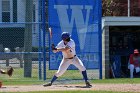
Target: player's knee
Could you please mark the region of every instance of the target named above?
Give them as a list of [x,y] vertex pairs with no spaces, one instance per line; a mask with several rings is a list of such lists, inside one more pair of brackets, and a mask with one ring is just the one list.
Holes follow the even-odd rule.
[[130,64],[130,69],[134,69],[134,65],[132,64]]
[[83,67],[79,69],[81,72],[87,70],[85,69],[87,68]]

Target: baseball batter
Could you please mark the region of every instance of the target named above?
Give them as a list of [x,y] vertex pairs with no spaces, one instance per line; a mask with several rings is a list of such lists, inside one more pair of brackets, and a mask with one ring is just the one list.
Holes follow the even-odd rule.
[[51,86],[54,81],[65,72],[70,65],[71,64],[72,64],[78,68],[81,72],[85,81],[86,87],[90,87],[92,86],[88,81],[86,69],[83,64],[82,62],[78,57],[77,55],[76,57],[75,44],[74,39],[73,41],[70,37],[71,35],[67,32],[63,32],[61,36],[62,40],[58,43],[56,47],[55,47],[53,43],[51,47],[53,52],[56,53],[60,51],[62,52],[63,58],[58,69],[58,70],[53,77],[50,83],[44,84],[43,83],[44,88],[46,86]]

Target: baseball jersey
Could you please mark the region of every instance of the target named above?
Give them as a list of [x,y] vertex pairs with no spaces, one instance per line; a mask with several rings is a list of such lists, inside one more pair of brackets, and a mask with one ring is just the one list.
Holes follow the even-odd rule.
[[135,68],[136,67],[140,66],[140,54],[137,54],[139,55],[135,57],[134,54],[131,54],[130,57],[130,64],[134,64]]
[[56,47],[56,48],[60,49],[58,48],[62,48],[69,47],[70,49],[66,51],[62,51],[62,54],[64,58],[70,58],[75,56],[76,54],[75,48],[75,44],[74,40],[70,39],[70,41],[65,45],[63,40],[58,43]]

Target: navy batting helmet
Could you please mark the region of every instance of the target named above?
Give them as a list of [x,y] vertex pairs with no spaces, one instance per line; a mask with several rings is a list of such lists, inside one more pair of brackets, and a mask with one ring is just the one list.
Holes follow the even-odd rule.
[[66,39],[70,38],[71,34],[70,36],[70,33],[66,32],[63,32],[61,35],[62,40],[66,40]]

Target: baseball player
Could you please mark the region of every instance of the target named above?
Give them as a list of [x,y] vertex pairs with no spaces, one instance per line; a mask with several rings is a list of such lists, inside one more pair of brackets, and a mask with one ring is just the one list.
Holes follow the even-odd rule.
[[58,43],[56,47],[55,46],[53,43],[51,47],[53,52],[56,53],[60,51],[62,52],[63,58],[58,69],[58,70],[53,77],[50,83],[44,84],[43,85],[44,87],[49,86],[51,86],[54,81],[66,71],[70,64],[72,64],[76,66],[81,72],[85,81],[86,87],[92,87],[92,86],[88,81],[86,69],[83,64],[82,62],[78,57],[77,55],[76,57],[75,44],[74,39],[73,41],[70,37],[72,36],[67,32],[63,32],[61,36],[62,40]]
[[133,78],[134,68],[136,70],[136,74],[140,74],[140,55],[138,49],[135,49],[133,54],[130,55],[129,60],[129,67],[128,67],[130,70],[130,78]]

